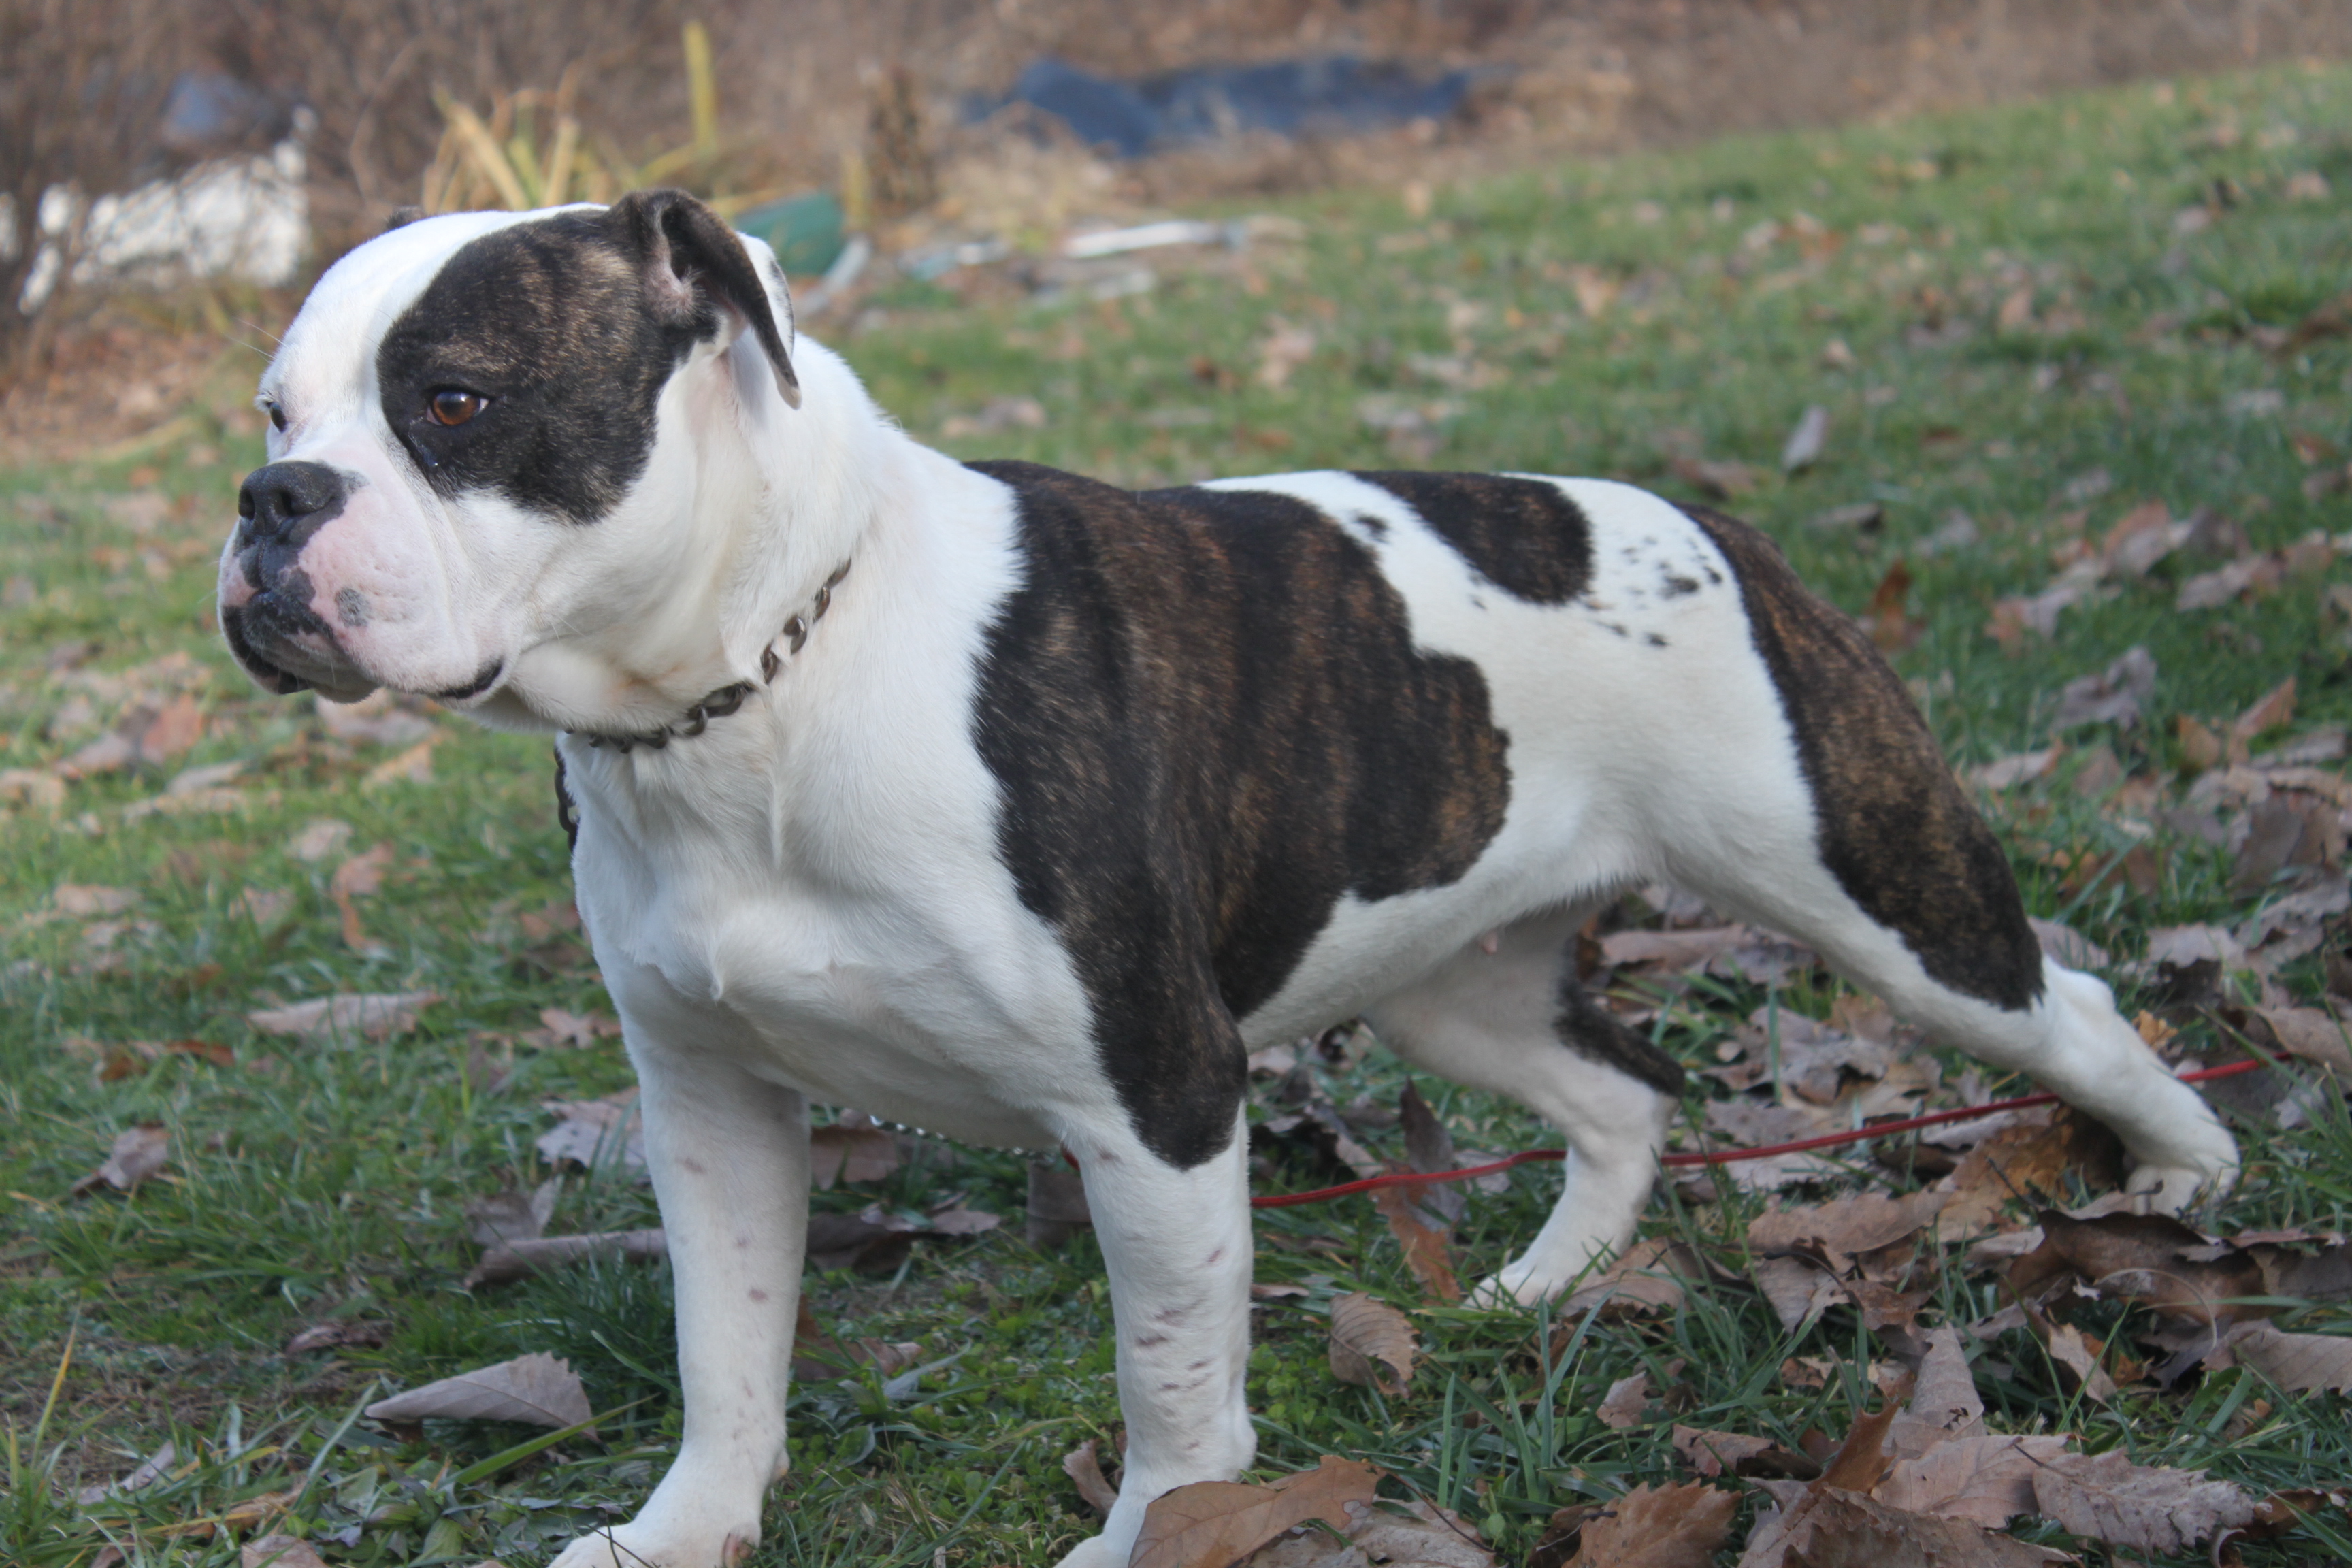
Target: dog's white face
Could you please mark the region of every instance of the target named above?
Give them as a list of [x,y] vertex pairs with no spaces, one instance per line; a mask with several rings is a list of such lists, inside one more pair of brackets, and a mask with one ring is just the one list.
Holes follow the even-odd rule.
[[310,688],[335,700],[355,701],[379,686],[427,695],[497,723],[626,728],[638,697],[652,713],[674,712],[665,676],[694,685],[706,672],[667,669],[708,626],[709,605],[695,603],[692,564],[724,558],[724,542],[700,537],[712,486],[756,484],[745,437],[797,401],[782,276],[763,245],[749,248],[700,204],[667,191],[636,195],[610,208],[453,216],[413,221],[352,252],[322,277],[260,383],[270,462],[247,479],[218,579],[221,624],[231,650],[257,682],[281,693]]

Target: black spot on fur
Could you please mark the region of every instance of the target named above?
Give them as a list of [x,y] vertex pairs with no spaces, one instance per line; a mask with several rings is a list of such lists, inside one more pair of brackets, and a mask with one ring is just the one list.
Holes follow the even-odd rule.
[[1669,572],[1664,578],[1661,592],[1664,596],[1671,598],[1698,593],[1700,585],[1696,581],[1682,574]]
[[1580,1056],[1618,1070],[1666,1095],[1679,1095],[1685,1074],[1683,1066],[1600,1004],[1594,1002],[1577,981],[1573,945],[1565,956],[1558,995],[1559,1010],[1554,1020],[1554,1031],[1562,1043]]
[[1374,540],[1383,542],[1389,537],[1390,526],[1385,521],[1370,513],[1360,513],[1354,518],[1355,523]]
[[1458,880],[1500,829],[1508,800],[1507,736],[1494,725],[1485,680],[1467,660],[1416,651],[1404,606],[1360,541],[1300,500],[1270,494],[1187,489],[1133,494],[1030,464],[973,464],[1016,491],[1025,580],[991,626],[981,678],[974,740],[1003,790],[999,847],[1028,908],[1058,928],[1094,1006],[1097,1051],[1143,1142],[1163,1159],[1190,1167],[1226,1147],[1247,1075],[1236,1024],[1276,995],[1345,893],[1371,901]]
[[2042,993],[2041,952],[2002,847],[1969,804],[1895,673],[1853,621],[1808,594],[1772,541],[1751,527],[1702,507],[1685,508],[1734,567],[1756,647],[1769,670],[1794,733],[1801,766],[1815,800],[1819,853],[1841,886],[1871,918],[1898,933],[1931,978],[1950,988],[2012,1011],[2028,1009]]
[[[778,329],[744,247],[699,206],[674,192],[638,193],[603,211],[568,212],[495,231],[459,248],[387,332],[376,357],[379,389],[386,420],[440,495],[494,489],[520,505],[571,521],[593,521],[608,512],[643,472],[656,435],[656,402],[670,376],[697,343],[717,338],[740,314],[752,324],[784,384],[792,380]],[[437,424],[426,412],[433,393],[455,387],[489,399],[481,414],[456,427]]]
[[1591,524],[1579,507],[1555,485],[1540,481],[1482,474],[1371,471],[1355,476],[1398,495],[1479,574],[1523,601],[1547,605],[1565,604],[1582,593],[1591,583],[1593,568]]

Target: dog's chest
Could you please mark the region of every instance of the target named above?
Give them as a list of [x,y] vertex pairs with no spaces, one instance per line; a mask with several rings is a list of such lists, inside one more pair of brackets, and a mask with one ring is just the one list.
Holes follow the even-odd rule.
[[1050,1143],[1040,1110],[1097,1095],[1083,996],[1057,940],[1022,908],[983,832],[985,802],[958,795],[934,758],[925,801],[885,805],[807,777],[781,779],[745,760],[760,753],[763,721],[750,715],[740,735],[711,732],[717,745],[632,790],[591,784],[575,869],[583,910],[608,984],[635,1036],[728,1051],[754,1075],[793,1086],[822,1103],[855,1107],[984,1143]]

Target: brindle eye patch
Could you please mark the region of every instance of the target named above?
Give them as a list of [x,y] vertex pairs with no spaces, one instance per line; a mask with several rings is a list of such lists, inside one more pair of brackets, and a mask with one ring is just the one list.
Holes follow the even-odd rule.
[[427,413],[435,422],[445,426],[457,426],[466,424],[479,415],[490,400],[481,395],[459,388],[441,388],[430,394],[427,400]]

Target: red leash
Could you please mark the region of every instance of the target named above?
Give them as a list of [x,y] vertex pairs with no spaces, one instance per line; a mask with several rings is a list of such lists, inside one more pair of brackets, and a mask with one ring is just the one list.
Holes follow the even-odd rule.
[[[2042,1093],[1879,1124],[1862,1129],[1759,1148],[1664,1154],[1659,1163],[1671,1168],[1715,1165],[1861,1142],[1950,1122],[1978,1119],[1995,1113],[2057,1102],[2056,1094]],[[1300,1194],[1252,1197],[1252,1208],[1276,1208],[1304,1205],[1383,1187],[1449,1183],[1502,1172],[1527,1163],[1563,1161],[1566,1152],[1560,1149],[1528,1150],[1486,1164],[1436,1173],[1393,1173]],[[2252,1059],[2179,1075],[2180,1082],[2200,1082],[2243,1073],[2269,1064]]]

